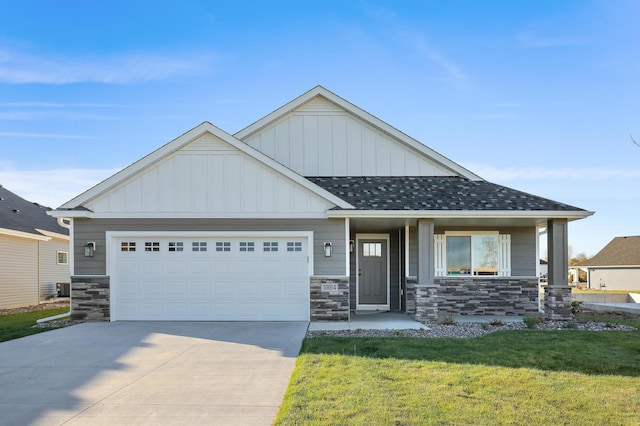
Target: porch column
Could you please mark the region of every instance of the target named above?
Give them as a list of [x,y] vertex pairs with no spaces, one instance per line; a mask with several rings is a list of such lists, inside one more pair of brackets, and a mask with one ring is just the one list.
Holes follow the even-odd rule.
[[436,321],[438,316],[437,292],[438,287],[435,283],[435,274],[434,255],[433,251],[434,245],[434,225],[433,220],[427,219],[420,219],[418,222],[418,282],[415,288],[415,296],[416,308],[414,316],[416,320],[421,322]]
[[418,222],[418,283],[421,284],[433,285],[434,283],[435,270],[433,250],[434,246],[434,227],[433,220],[421,219]]
[[550,319],[554,319],[565,320],[572,319],[571,306],[571,288],[568,283],[568,223],[566,219],[553,219],[548,221],[547,230],[548,260],[548,284],[545,289],[545,298],[544,302],[545,316]]

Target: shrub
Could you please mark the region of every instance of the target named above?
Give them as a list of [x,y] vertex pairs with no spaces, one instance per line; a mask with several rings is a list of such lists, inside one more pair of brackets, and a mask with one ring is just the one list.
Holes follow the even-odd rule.
[[541,323],[541,319],[537,317],[525,316],[523,320],[525,324],[528,329],[532,329],[536,327],[537,325]]

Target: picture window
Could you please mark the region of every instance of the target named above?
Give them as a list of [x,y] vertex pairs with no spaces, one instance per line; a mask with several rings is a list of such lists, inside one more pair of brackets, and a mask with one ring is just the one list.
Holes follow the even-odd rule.
[[68,252],[62,251],[58,251],[56,255],[57,255],[57,264],[62,265],[68,265]]

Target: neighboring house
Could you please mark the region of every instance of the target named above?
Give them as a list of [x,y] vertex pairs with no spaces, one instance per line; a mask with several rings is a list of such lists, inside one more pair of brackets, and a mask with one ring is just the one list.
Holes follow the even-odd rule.
[[550,317],[570,316],[570,288],[567,283],[567,222],[589,216],[591,212],[489,182],[319,85],[232,136],[206,121],[58,208],[52,215],[72,219],[74,257],[71,295],[83,303],[71,305],[75,318],[113,320],[347,320],[353,311],[403,311],[425,322],[447,314],[490,315],[524,315],[538,311],[538,227],[547,227],[550,268],[545,310]]
[[576,270],[582,270],[587,272],[587,288],[591,289],[614,290],[640,290],[640,236],[625,236],[621,237],[616,237],[593,257],[589,259],[571,266],[570,268]]
[[56,284],[61,283],[70,284],[69,252],[69,229],[59,225],[57,220],[47,214],[50,209],[28,201],[0,186],[0,308],[10,308],[36,304],[57,294]]

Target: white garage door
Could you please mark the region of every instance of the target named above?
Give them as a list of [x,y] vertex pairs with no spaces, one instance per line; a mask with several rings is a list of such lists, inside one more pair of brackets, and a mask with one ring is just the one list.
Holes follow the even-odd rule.
[[112,279],[112,320],[244,320],[309,321],[309,274],[308,241],[307,237],[187,237],[125,237],[112,238],[112,261],[110,267]]

